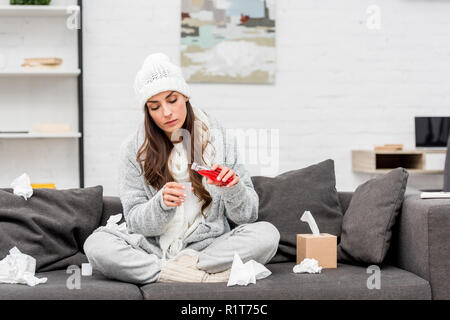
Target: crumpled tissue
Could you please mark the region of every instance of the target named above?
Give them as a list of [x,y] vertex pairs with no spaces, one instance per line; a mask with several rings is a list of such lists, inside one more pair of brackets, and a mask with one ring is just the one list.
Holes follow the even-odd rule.
[[108,218],[106,225],[106,227],[116,230],[121,232],[128,233],[126,225],[126,222],[124,222],[119,225],[118,224],[122,218],[122,214],[120,212],[119,214],[113,215]]
[[306,258],[299,264],[294,266],[293,268],[293,272],[296,273],[321,273],[322,267],[320,267],[317,260],[312,258]]
[[13,193],[16,195],[21,196],[26,200],[31,197],[33,193],[33,189],[32,189],[29,176],[25,173],[15,179],[11,184],[11,186],[13,189]]
[[269,276],[272,272],[265,267],[261,264],[253,260],[248,261],[244,264],[238,254],[234,252],[234,257],[228,282],[226,286],[243,285],[247,285],[251,283],[255,284],[257,280],[263,279]]
[[35,258],[25,254],[21,253],[17,247],[13,247],[9,252],[9,254],[4,259],[0,261],[0,283],[19,284],[26,284],[29,286],[34,286],[38,284],[44,283],[48,282],[46,277],[38,279],[35,275],[36,262]]

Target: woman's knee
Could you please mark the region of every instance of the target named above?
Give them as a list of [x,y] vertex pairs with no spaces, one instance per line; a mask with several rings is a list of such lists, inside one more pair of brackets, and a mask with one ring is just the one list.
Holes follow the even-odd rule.
[[260,221],[258,222],[252,223],[252,229],[256,232],[257,232],[259,240],[264,240],[263,243],[268,247],[264,249],[271,250],[277,250],[280,238],[280,234],[278,230],[272,223],[264,221]]
[[112,240],[111,238],[115,236],[104,231],[99,231],[91,234],[86,240],[83,246],[84,252],[88,259],[90,263],[94,265],[93,267],[97,267],[102,265],[111,263],[111,259],[114,255],[112,247],[111,246]]
[[280,238],[280,233],[278,229],[271,223],[267,222],[263,221],[265,222],[261,222],[264,226],[265,231],[268,236],[269,234],[272,239],[272,243],[276,250],[278,247],[278,246]]
[[102,231],[97,231],[90,235],[86,240],[83,246],[86,255],[93,268],[99,271],[108,278],[116,279],[121,281],[139,284],[145,284],[155,281],[160,269],[158,257],[153,254],[149,254],[143,250],[134,248],[125,240],[118,236],[108,232]]

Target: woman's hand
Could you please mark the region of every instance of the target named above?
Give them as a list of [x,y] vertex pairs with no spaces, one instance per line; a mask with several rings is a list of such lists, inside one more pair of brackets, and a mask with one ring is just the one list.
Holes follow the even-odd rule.
[[163,188],[162,194],[163,198],[163,201],[167,206],[172,207],[178,207],[182,205],[186,197],[185,188],[182,184],[175,182],[167,182]]
[[232,178],[231,182],[226,185],[227,189],[233,186],[239,182],[240,181],[239,177],[234,170],[224,166],[219,165],[221,164],[216,164],[211,167],[211,170],[216,170],[217,168],[221,169],[221,171],[217,177],[217,180],[213,180],[209,178],[207,179],[207,183],[209,184],[213,184],[217,186],[222,187],[221,185],[221,181],[223,182],[227,181],[231,176]]

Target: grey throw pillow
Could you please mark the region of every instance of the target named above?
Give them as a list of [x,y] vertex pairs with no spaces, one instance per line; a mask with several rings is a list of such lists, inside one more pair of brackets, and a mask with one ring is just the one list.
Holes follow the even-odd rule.
[[338,246],[338,261],[343,262],[366,264],[378,264],[382,263],[389,248],[392,234],[392,230],[403,201],[408,178],[408,172],[402,168],[397,168],[380,177],[368,181],[361,185],[356,189],[343,219],[341,240]]
[[258,221],[267,221],[273,224],[280,232],[280,239],[278,252],[270,262],[296,261],[296,234],[311,233],[310,227],[299,219],[305,210],[309,210],[315,218],[321,233],[328,233],[338,236],[340,235],[343,216],[335,184],[334,160],[329,159],[314,165],[300,169],[286,172],[275,177],[253,176],[252,181],[259,198],[259,206]]
[[32,197],[27,200],[19,196],[14,195],[12,189],[0,189],[0,259],[4,258],[15,245],[21,252],[30,255],[36,259],[36,271],[41,272],[62,269],[72,264],[79,265],[87,260],[82,251],[83,244],[86,239],[100,223],[103,206],[103,186],[89,187],[91,188],[62,190],[46,189],[35,189]]

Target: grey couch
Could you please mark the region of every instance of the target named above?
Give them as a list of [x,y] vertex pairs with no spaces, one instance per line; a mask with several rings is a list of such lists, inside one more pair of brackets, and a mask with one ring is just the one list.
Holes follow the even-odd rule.
[[444,172],[444,178],[443,191],[446,192],[450,192],[450,135],[447,142],[447,147],[445,163]]
[[[21,285],[0,284],[0,300],[5,299],[130,299],[135,300],[148,299],[152,300],[167,299],[225,299],[230,300],[247,299],[256,300],[261,299],[268,300],[287,299],[291,300],[316,299],[450,299],[450,277],[446,274],[450,269],[450,200],[421,200],[417,194],[406,196],[399,218],[395,226],[391,246],[385,262],[381,267],[381,289],[368,289],[367,284],[368,279],[372,274],[367,272],[367,266],[358,266],[339,263],[337,269],[324,269],[321,274],[296,274],[291,271],[296,262],[270,263],[266,266],[272,271],[272,276],[245,287],[241,286],[227,287],[225,283],[204,284],[200,283],[155,283],[142,286],[110,280],[94,270],[93,276],[82,276],[79,289],[68,289],[66,283],[71,275],[62,270],[39,273],[37,277],[48,277],[47,283],[33,287]],[[103,215],[100,225],[104,225],[110,215],[123,212],[119,197],[104,197]],[[339,197],[343,211],[348,207],[353,193],[340,192]]]

